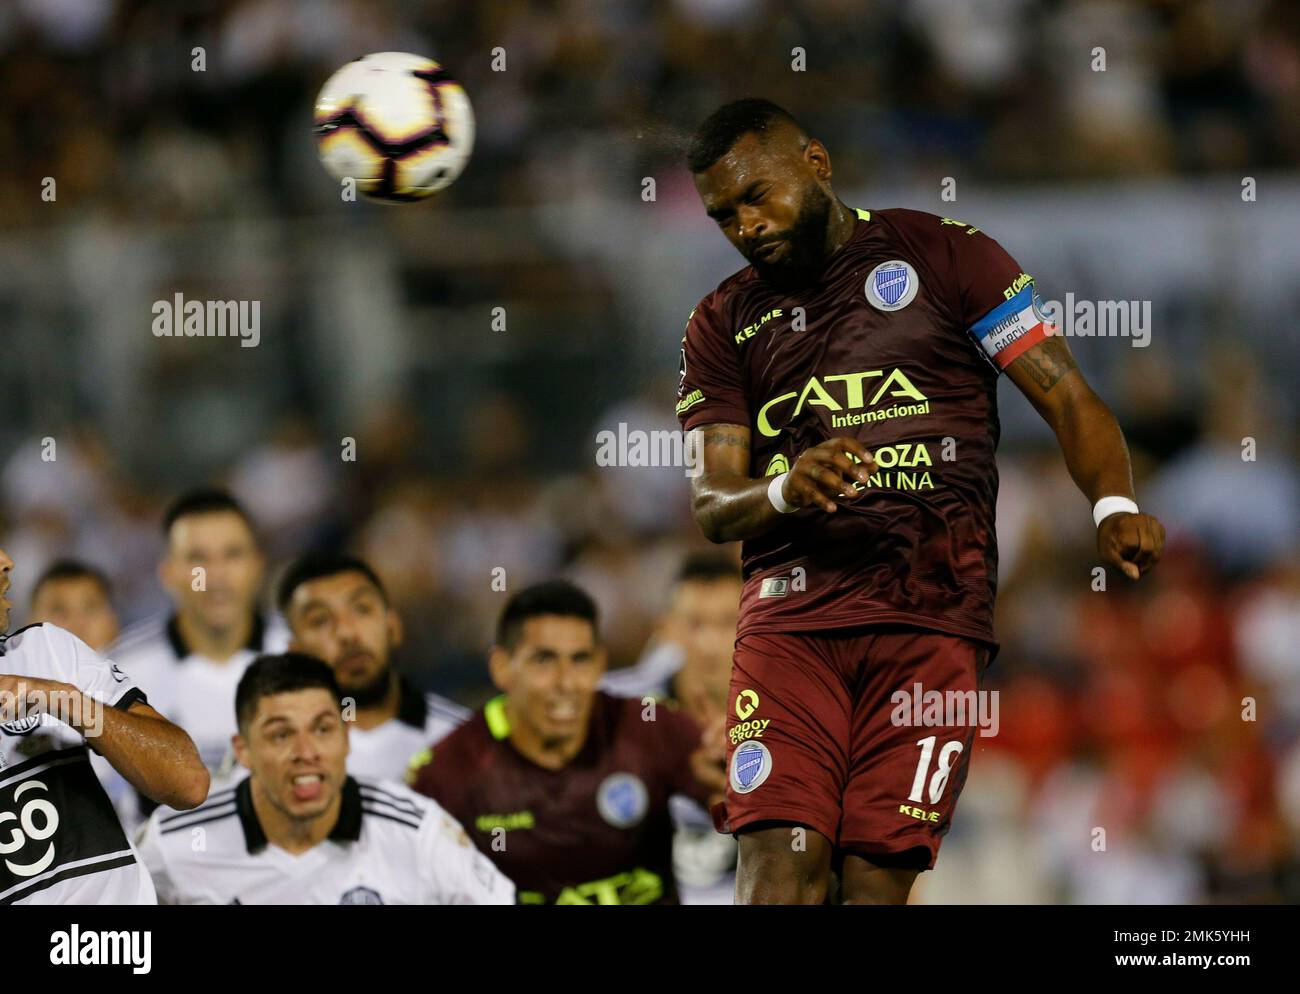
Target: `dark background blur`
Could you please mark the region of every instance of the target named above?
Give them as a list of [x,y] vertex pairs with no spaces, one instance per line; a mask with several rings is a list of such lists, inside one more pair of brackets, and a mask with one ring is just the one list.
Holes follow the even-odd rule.
[[[224,481],[258,518],[276,566],[311,543],[344,543],[370,557],[392,589],[413,635],[402,662],[419,682],[476,704],[488,693],[482,658],[500,601],[490,571],[504,567],[511,588],[562,572],[598,596],[615,665],[639,656],[682,553],[703,544],[689,519],[683,471],[597,467],[597,430],[672,428],[678,340],[691,307],[742,262],[703,214],[680,158],[688,131],[723,100],[761,94],[787,106],[832,152],[837,192],[851,206],[921,208],[980,225],[1035,275],[1045,296],[1151,301],[1150,345],[1119,338],[1071,341],[1082,368],[1118,413],[1132,447],[1140,501],[1169,527],[1167,561],[1138,587],[1093,592],[1089,507],[1069,481],[1051,435],[1014,391],[1002,395],[1000,655],[991,678],[1002,692],[1001,735],[981,742],[943,860],[916,888],[920,901],[1300,901],[1300,485],[1296,442],[1300,281],[1300,4],[1277,2],[1034,2],[1030,0],[467,2],[348,0],[10,0],[0,6],[0,330],[6,356],[0,438],[0,543],[19,563],[16,594],[56,555],[78,554],[110,572],[127,622],[167,609],[154,577],[161,509],[183,487]],[[397,208],[345,203],[316,160],[309,127],[316,89],[345,60],[384,49],[433,55],[464,83],[478,112],[478,143],[466,174],[436,202]],[[174,295],[261,301],[262,343],[153,337],[150,305]],[[1105,856],[1089,848],[1094,825],[1109,830]],[[58,460],[40,459],[41,439],[57,439]],[[1255,698],[1259,720],[1242,721],[1242,698]],[[57,178],[57,200],[40,199],[43,178]],[[356,439],[357,462],[339,459],[344,438]],[[505,308],[507,330],[492,331],[493,308]]]

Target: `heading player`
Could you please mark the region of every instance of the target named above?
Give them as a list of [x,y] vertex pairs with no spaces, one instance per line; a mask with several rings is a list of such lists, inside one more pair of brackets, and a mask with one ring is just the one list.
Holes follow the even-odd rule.
[[292,631],[292,649],[318,657],[330,665],[345,697],[351,699],[355,712],[350,720],[348,770],[357,776],[402,780],[412,760],[469,718],[470,711],[436,694],[419,692],[394,666],[391,658],[402,642],[402,620],[388,600],[384,587],[375,571],[361,558],[319,551],[302,557],[285,572],[278,590],[278,604]]
[[437,800],[470,831],[477,844],[517,884],[521,903],[592,904],[677,903],[671,860],[672,829],[667,798],[678,792],[706,803],[722,786],[721,771],[713,768],[696,723],[667,706],[613,698],[595,689],[605,668],[605,652],[597,640],[596,606],[583,591],[564,581],[552,581],[527,588],[512,596],[503,609],[489,663],[492,681],[504,692],[433,750],[431,760],[415,775],[415,789]]
[[251,772],[234,787],[216,792],[202,807],[182,813],[155,811],[141,840],[141,852],[163,904],[514,904],[514,887],[471,843],[461,828],[442,808],[399,784],[347,776],[348,729],[341,712],[339,688],[329,667],[313,657],[289,653],[258,658],[246,671],[237,688],[235,748],[240,764]]
[[[205,799],[210,780],[187,733],[155,712],[131,678],[72,634],[52,624],[38,623],[0,637],[0,810],[8,823],[0,868],[0,904],[153,904],[155,891],[90,764],[91,749],[103,757],[142,794],[178,809],[193,808]],[[11,603],[6,597],[14,562],[0,549],[0,633],[8,630]]]
[[[701,433],[703,472],[692,480],[693,516],[711,541],[743,541],[744,592],[730,688],[729,781],[725,805],[714,810],[721,829],[739,833],[738,901],[822,903],[835,862],[846,903],[905,902],[918,870],[933,866],[966,774],[974,728],[919,729],[891,721],[891,693],[921,683],[925,691],[974,693],[995,644],[991,620],[996,582],[996,380],[1004,370],[1056,433],[1071,475],[1093,506],[1101,560],[1135,581],[1161,557],[1165,529],[1135,504],[1128,453],[1116,419],[1083,379],[1067,347],[1043,316],[1033,280],[992,238],[965,222],[909,210],[850,209],[832,191],[830,153],[786,112],[768,101],[748,99],[724,105],[699,126],[687,162],[707,214],[750,264],[701,300],[689,319],[683,344],[677,412],[684,429]],[[806,853],[790,845],[796,827],[809,828]]]

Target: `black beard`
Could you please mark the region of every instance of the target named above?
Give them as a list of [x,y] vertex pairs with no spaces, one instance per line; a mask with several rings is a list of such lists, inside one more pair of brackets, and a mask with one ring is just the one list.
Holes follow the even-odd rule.
[[391,689],[393,673],[391,665],[387,666],[369,682],[356,688],[343,688],[344,696],[352,698],[356,707],[362,709],[374,707],[383,703]]
[[758,275],[763,281],[780,288],[798,287],[810,283],[825,263],[825,249],[833,200],[815,185],[810,185],[804,195],[799,212],[792,226],[784,233],[767,241],[786,239],[789,246],[786,259],[773,264],[768,264],[752,259],[748,259]]

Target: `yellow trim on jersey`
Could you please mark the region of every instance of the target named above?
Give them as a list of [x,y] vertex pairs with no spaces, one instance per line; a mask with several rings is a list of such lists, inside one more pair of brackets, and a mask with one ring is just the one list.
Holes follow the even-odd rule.
[[494,738],[498,740],[506,739],[510,733],[510,725],[505,709],[506,698],[504,694],[489,700],[484,708],[484,716],[489,729]]
[[855,208],[855,212],[860,219],[865,222],[870,222],[870,212],[867,210],[859,209]]

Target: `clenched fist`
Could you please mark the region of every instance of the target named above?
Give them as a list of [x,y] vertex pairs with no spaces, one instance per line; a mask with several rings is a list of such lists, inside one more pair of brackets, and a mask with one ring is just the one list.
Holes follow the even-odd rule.
[[[877,472],[877,466],[872,456],[860,442],[850,437],[831,438],[805,451],[797,458],[782,487],[782,495],[787,503],[799,508],[814,506],[832,514],[836,509],[836,501],[846,496],[856,496],[859,486],[866,484],[871,474]],[[853,455],[860,461],[855,464]]]
[[1165,528],[1157,518],[1147,514],[1118,512],[1104,517],[1097,531],[1097,547],[1104,563],[1121,571],[1131,580],[1137,580],[1161,559],[1165,538]]

